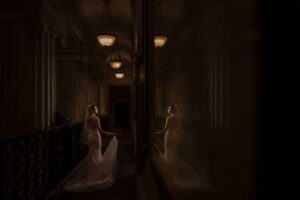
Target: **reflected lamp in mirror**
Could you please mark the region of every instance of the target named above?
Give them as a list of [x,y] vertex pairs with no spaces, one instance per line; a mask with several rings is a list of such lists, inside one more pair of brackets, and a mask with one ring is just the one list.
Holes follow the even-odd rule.
[[118,79],[122,79],[123,78],[125,74],[123,73],[115,73],[115,77]]
[[160,47],[164,46],[167,41],[167,37],[163,35],[155,35],[154,39],[154,43],[155,47],[159,48]]

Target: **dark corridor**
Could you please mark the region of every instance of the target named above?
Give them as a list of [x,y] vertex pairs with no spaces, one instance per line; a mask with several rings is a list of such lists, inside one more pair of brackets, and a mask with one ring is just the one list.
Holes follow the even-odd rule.
[[130,120],[129,103],[115,103],[114,108],[115,106],[115,126],[119,128],[130,128]]
[[[286,140],[289,147],[298,146],[289,144],[299,127],[293,114],[298,114],[295,109],[299,104],[294,97],[299,89],[293,88],[299,79],[292,76],[299,65],[299,1],[295,4],[285,1],[278,4],[269,0],[66,0],[0,0],[0,200],[41,200],[47,197],[54,200],[65,199],[136,199],[140,200],[183,199],[208,200],[208,196],[220,200],[263,200],[278,197],[281,191],[285,197],[292,192],[290,181],[279,181],[279,176],[294,177],[289,158],[294,151],[282,146]],[[89,146],[83,140],[87,122],[91,114],[91,105],[98,107],[99,113],[92,109],[94,117],[99,117],[101,133],[94,142],[100,147],[96,152],[105,152],[114,135],[117,140],[117,168],[116,181],[112,188],[90,193],[64,192],[60,185],[70,173],[88,154]],[[102,19],[106,12],[111,20]],[[112,20],[113,27],[104,27]],[[280,164],[289,168],[284,171]],[[289,187],[286,192],[283,186]]]
[[131,123],[130,125],[131,119],[131,86],[110,86],[110,108],[111,112],[110,123],[112,127],[118,128],[127,129],[131,128]]

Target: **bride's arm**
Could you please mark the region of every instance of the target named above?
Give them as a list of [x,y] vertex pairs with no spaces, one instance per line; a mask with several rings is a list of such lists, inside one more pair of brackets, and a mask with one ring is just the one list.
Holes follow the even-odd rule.
[[167,117],[165,123],[164,129],[159,131],[156,131],[155,134],[159,134],[164,133],[166,132],[169,126],[169,117]]
[[102,133],[110,135],[116,135],[112,132],[104,131],[101,127],[100,120],[97,116],[97,127],[100,133]]

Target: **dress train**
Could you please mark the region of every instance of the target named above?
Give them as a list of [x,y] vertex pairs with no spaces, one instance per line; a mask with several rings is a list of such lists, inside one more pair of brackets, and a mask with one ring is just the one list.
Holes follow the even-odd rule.
[[116,160],[118,142],[115,136],[111,139],[109,143],[107,148],[102,157],[101,148],[101,139],[99,131],[95,130],[89,132],[88,139],[88,154],[70,174],[67,178],[63,188],[67,191],[78,191],[76,192],[92,191],[105,188],[113,185],[114,181],[114,176],[116,172],[117,168],[117,158]]

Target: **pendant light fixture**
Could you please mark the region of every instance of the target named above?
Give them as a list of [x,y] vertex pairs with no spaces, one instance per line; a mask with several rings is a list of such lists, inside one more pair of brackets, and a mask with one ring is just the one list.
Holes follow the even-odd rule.
[[119,44],[117,43],[116,42],[115,47],[114,52],[113,52],[111,57],[108,62],[109,62],[110,66],[115,69],[117,69],[121,67],[122,63],[122,59],[119,49]]
[[164,35],[155,35],[154,39],[154,43],[155,47],[160,47],[164,46],[167,41],[167,37]]
[[121,61],[109,61],[109,63],[112,68],[117,69],[121,67],[122,63]]
[[117,69],[115,73],[116,74],[114,74],[117,79],[122,79],[125,75],[124,70]]
[[156,26],[156,30],[154,38],[154,46],[158,48],[164,46],[166,43],[168,38],[167,37],[167,36],[161,33],[161,30],[164,26],[162,15],[161,8],[162,0],[158,0],[156,1],[157,9],[157,14]]
[[109,4],[110,4],[110,0],[103,0],[104,6],[101,16],[101,28],[103,31],[103,32],[97,35],[97,39],[100,45],[108,47],[113,45],[117,37],[110,32],[112,27],[112,18],[110,9]]
[[115,73],[115,77],[118,79],[122,79],[123,78],[125,74],[123,73]]

